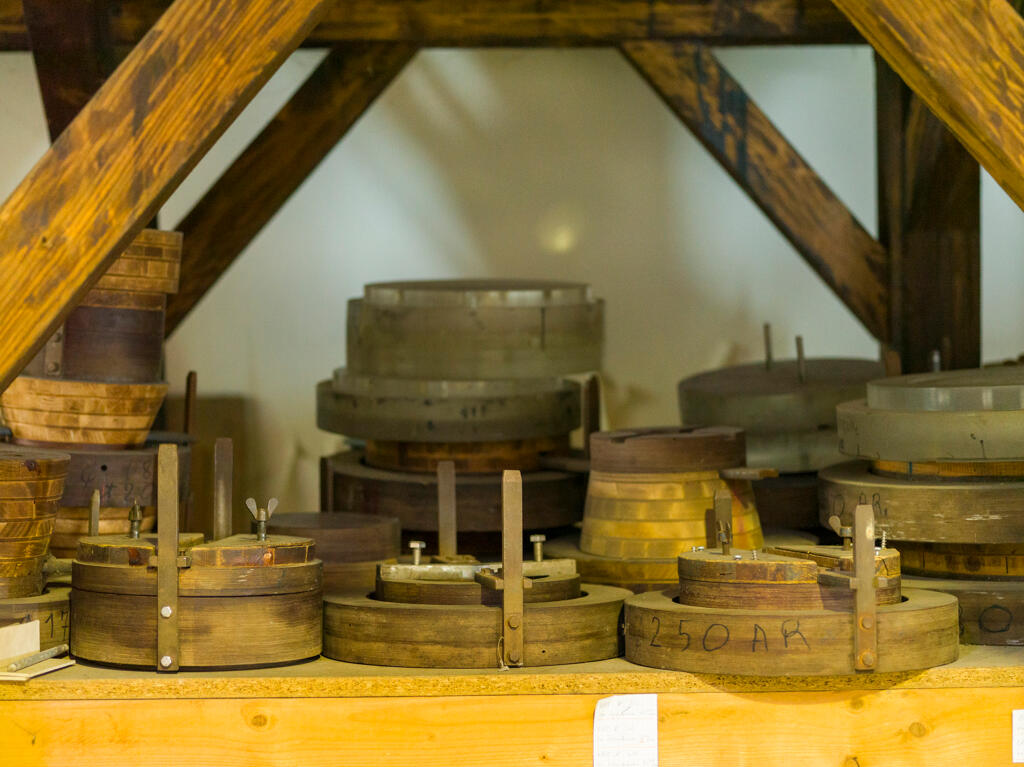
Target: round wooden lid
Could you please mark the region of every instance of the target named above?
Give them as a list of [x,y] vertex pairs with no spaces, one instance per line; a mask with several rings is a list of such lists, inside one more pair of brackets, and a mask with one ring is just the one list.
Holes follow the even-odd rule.
[[312,539],[316,544],[316,552],[320,559],[328,563],[341,562],[361,562],[394,558],[400,553],[400,521],[395,517],[347,512],[328,511],[324,512],[302,512],[275,514],[268,522],[268,533],[301,537]]
[[902,376],[872,381],[867,386],[867,403],[869,408],[900,411],[938,411],[955,412],[978,411],[1014,411],[1024,409],[1024,367],[1016,366],[997,367],[937,372]]
[[48,449],[6,444],[0,444],[0,481],[35,480],[61,476],[67,474],[70,457],[68,453]]
[[840,402],[863,397],[867,382],[884,376],[883,364],[873,360],[834,358],[814,358],[805,360],[805,377],[801,382],[797,360],[775,361],[769,369],[762,363],[734,366],[702,373],[680,381],[678,388],[680,410],[683,424],[717,423],[735,425],[752,431],[789,430],[804,430],[835,427],[835,408]]
[[634,473],[680,472],[714,470],[745,465],[745,439],[743,429],[722,426],[706,427],[690,427],[668,426],[594,433],[590,436],[591,470],[596,471]]

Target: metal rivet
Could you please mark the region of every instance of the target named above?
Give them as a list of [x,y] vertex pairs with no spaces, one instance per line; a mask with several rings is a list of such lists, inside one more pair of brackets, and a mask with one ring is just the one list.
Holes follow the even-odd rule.
[[742,555],[738,553],[733,555],[733,559],[738,561],[742,559]]
[[164,618],[169,618],[173,615],[173,611],[172,606],[166,605],[161,608],[160,614]]
[[509,627],[514,630],[519,628],[520,622],[517,617],[514,616],[509,618],[507,622]]
[[876,662],[874,653],[870,651],[863,651],[859,657],[862,665],[866,667],[873,667]]
[[160,661],[160,665],[165,668],[172,666],[173,661],[171,657],[164,655]]

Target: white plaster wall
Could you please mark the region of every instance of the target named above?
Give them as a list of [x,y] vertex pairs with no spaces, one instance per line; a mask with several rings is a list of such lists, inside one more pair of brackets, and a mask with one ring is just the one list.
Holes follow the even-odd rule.
[[[792,336],[803,333],[808,354],[875,356],[878,346],[617,53],[608,50],[442,51],[422,52],[327,158],[202,301],[166,346],[169,381],[179,389],[188,369],[198,369],[204,393],[241,393],[253,400],[261,453],[255,495],[280,494],[287,508],[316,507],[318,457],[338,446],[340,440],[315,428],[313,386],[343,360],[345,303],[365,282],[391,279],[472,276],[545,277],[588,281],[607,302],[606,374],[609,414],[614,426],[676,422],[675,383],[680,377],[725,363],[758,358],[762,321],[774,323],[777,354],[792,355]],[[866,47],[723,49],[721,60],[872,233],[876,230],[872,56]],[[1024,281],[1022,213],[986,175],[983,184],[983,340],[986,359],[1014,356],[1024,349],[1018,296]],[[322,53],[302,50],[293,56],[170,199],[161,214],[162,227],[173,227],[316,65]],[[2,54],[0,66],[0,197],[10,191],[47,145],[41,106],[28,54]]]

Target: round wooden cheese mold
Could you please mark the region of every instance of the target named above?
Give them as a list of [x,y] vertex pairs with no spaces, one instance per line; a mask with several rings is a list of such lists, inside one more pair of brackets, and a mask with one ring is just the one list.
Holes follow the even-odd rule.
[[773,468],[784,474],[795,474],[812,472],[847,459],[839,450],[838,431],[833,427],[810,430],[766,432],[755,430],[746,430],[746,466]]
[[157,412],[167,392],[167,384],[118,384],[18,376],[0,397],[5,422],[12,432],[16,442],[60,446],[134,447],[144,443]]
[[[475,581],[481,571],[500,574],[500,564],[412,566],[382,565],[376,593],[366,596],[328,596],[325,600],[324,625],[324,655],[340,660],[373,665],[442,668],[490,668],[499,667],[502,614],[500,593]],[[555,665],[600,660],[618,656],[621,650],[619,627],[622,602],[629,591],[595,584],[581,584],[570,561],[523,562],[523,574],[533,584],[524,591],[524,666]]]
[[819,514],[823,525],[833,514],[845,520],[858,503],[870,503],[875,509],[876,528],[886,531],[891,540],[918,542],[995,544],[1024,539],[1024,481],[967,479],[960,481],[945,479],[926,480],[877,475],[871,471],[871,464],[866,461],[851,461],[822,470],[819,474]]
[[893,411],[940,411],[944,412],[1015,411],[1024,410],[1024,370],[1016,365],[915,374],[873,381],[867,385],[867,407],[874,409]]
[[848,400],[864,397],[864,384],[885,374],[882,364],[873,360],[832,358],[807,358],[805,362],[805,381],[800,380],[797,360],[777,360],[769,368],[762,363],[739,365],[706,372],[681,380],[678,386],[679,405],[683,424],[727,424],[759,433],[815,431],[835,427],[835,405]]
[[904,587],[941,592],[955,598],[958,604],[960,643],[975,645],[1024,646],[1024,581],[991,581],[903,576]]
[[744,433],[741,429],[720,426],[706,427],[690,427],[668,426],[593,433],[590,437],[591,471],[612,473],[641,473],[645,474],[711,471],[744,465],[745,455]]
[[[672,591],[640,593],[627,599],[625,609],[626,634],[625,653],[627,660],[645,666],[698,673],[770,676],[795,675],[841,675],[854,673],[854,613],[827,609],[806,609],[798,610],[701,607],[674,602]],[[902,602],[877,607],[878,673],[922,669],[955,661],[958,653],[957,598],[937,591],[904,589]]]
[[570,453],[568,434],[560,437],[494,442],[436,443],[424,442],[391,442],[367,441],[364,450],[364,460],[370,466],[397,471],[418,472],[436,472],[439,462],[451,460],[457,473],[495,473],[509,468],[524,471],[534,471],[540,469],[547,455],[565,455]]
[[47,347],[40,351],[24,370],[25,375],[40,377],[47,376],[78,380],[117,383],[145,383],[160,380],[166,304],[166,296],[177,291],[182,240],[181,233],[145,229],[67,317],[52,341],[63,345],[59,360],[47,359]]
[[786,474],[757,480],[751,482],[755,503],[762,529],[766,531],[776,529],[819,529],[818,480],[817,474],[811,472]]
[[177,444],[179,453],[179,502],[184,504],[188,501],[191,476],[191,437],[185,434],[151,431],[142,447],[120,450],[71,447],[65,450],[70,456],[69,467],[50,545],[52,555],[61,558],[74,558],[79,539],[88,534],[89,505],[93,491],[98,489],[101,493],[100,534],[127,534],[130,526],[128,516],[132,504],[137,501],[142,508],[141,532],[151,531],[155,526],[157,493],[156,486],[158,446],[163,443]]
[[366,440],[439,443],[456,442],[493,442],[534,439],[566,435],[580,425],[580,385],[560,379],[448,380],[401,379],[358,375],[339,368],[331,381],[320,382],[317,387],[317,424],[322,429]]
[[349,301],[347,331],[347,367],[352,373],[402,378],[475,380],[480,379],[541,378],[600,369],[603,340],[603,302],[594,299],[588,284],[525,280],[450,280],[369,284],[365,288],[363,298]]
[[[626,659],[644,665],[691,672],[748,675],[825,675],[854,673],[855,665],[853,569],[853,551],[837,546],[790,546],[755,552],[714,549],[680,554],[678,597],[674,590],[642,593],[626,600]],[[901,590],[899,555],[894,549],[874,549],[875,614],[877,643],[875,672],[900,671],[931,667],[956,660],[958,649],[957,600],[935,591]]]
[[70,457],[62,452],[2,444],[0,448],[0,599],[33,596],[41,593],[43,586],[43,567],[54,526],[58,503],[63,491]]
[[678,583],[677,562],[674,557],[657,559],[629,559],[601,556],[585,552],[580,549],[578,535],[560,537],[544,544],[545,554],[557,558],[565,558],[575,560],[581,578],[587,582],[624,588],[634,593],[653,590],[664,590]]
[[315,543],[317,556],[323,563],[323,593],[366,593],[375,587],[377,565],[382,562],[395,562],[400,553],[400,528],[398,518],[334,511],[330,512],[300,512],[274,514],[268,523],[268,533],[312,539]]
[[580,544],[581,551],[594,555],[627,559],[669,559],[693,547],[706,545],[706,513],[713,508],[715,490],[728,489],[733,497],[733,540],[738,548],[760,548],[764,542],[750,481],[722,480],[716,471],[668,473],[613,473],[594,470],[590,473]]
[[70,611],[69,604],[70,587],[50,584],[46,586],[40,594],[32,596],[0,599],[0,627],[18,623],[26,623],[36,620],[40,621],[40,649],[43,650],[69,642]]
[[915,575],[953,579],[1024,580],[1024,543],[1002,544],[915,543],[911,542],[893,541],[892,545],[899,549],[902,559],[904,571]]
[[[190,563],[178,571],[179,666],[205,668],[232,668],[284,664],[320,654],[322,609],[321,562],[315,558],[311,539],[274,535],[261,542],[253,535],[240,535],[204,544],[199,534],[179,534],[179,553]],[[157,571],[148,565],[157,552],[157,537],[151,534],[138,537],[102,536],[81,539],[72,573],[71,652],[76,658],[113,665],[155,667],[157,660]]]
[[[324,468],[329,492],[329,505],[336,509],[398,518],[403,531],[437,531],[437,480],[434,474],[390,471],[367,466],[362,451],[347,451],[327,457]],[[584,475],[567,472],[543,470],[523,473],[524,512],[523,527],[528,530],[550,529],[570,525],[581,518],[586,481]],[[501,531],[501,474],[465,474],[458,477],[456,492],[459,532],[464,533]]]

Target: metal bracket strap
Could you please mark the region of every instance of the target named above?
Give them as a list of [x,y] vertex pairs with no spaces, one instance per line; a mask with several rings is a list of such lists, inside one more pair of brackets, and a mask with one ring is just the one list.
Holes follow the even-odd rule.
[[502,576],[504,583],[502,603],[502,652],[504,663],[509,666],[522,666],[524,661],[524,597],[523,574],[523,537],[522,480],[520,472],[507,470],[503,472],[502,487]]
[[179,667],[178,540],[178,500],[179,496],[178,477],[178,449],[175,444],[160,444],[158,451],[158,514],[157,583],[157,671],[177,671]]
[[854,509],[853,559],[854,571],[851,586],[855,588],[855,611],[854,650],[855,668],[860,671],[873,671],[877,665],[877,622],[874,512],[869,504],[861,504]]

